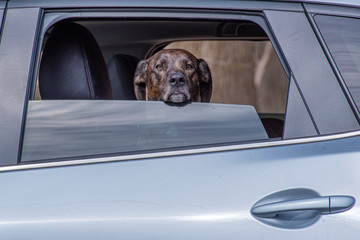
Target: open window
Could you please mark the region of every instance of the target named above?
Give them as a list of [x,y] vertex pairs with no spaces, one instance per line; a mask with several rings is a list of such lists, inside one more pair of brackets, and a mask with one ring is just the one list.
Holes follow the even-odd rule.
[[[285,112],[289,81],[287,74],[270,39],[266,25],[262,21],[256,22],[262,16],[252,16],[242,20],[205,18],[200,19],[122,18],[105,19],[101,18],[71,19],[55,23],[45,31],[39,62],[39,71],[33,93],[33,99],[29,103],[23,144],[22,161],[60,160],[145,153],[233,145],[281,140],[283,135]],[[206,60],[212,75],[213,89],[210,103],[193,103],[181,106],[155,102],[137,101],[134,92],[134,73],[138,62],[151,56],[162,49],[174,49],[187,49],[196,57]]]

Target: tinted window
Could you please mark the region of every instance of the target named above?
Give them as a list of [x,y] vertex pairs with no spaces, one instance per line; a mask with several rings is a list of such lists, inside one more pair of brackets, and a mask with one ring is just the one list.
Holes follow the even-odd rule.
[[99,101],[60,100],[56,101],[30,101],[25,134],[22,161],[32,161],[50,159],[60,159],[84,156],[94,156],[143,151],[180,148],[198,145],[269,139],[254,108],[250,106],[200,103],[193,103],[183,107],[169,106],[162,102],[130,101]]
[[360,30],[360,20],[358,19],[339,17],[319,15],[315,16],[315,20],[319,27],[320,31],[341,74],[350,92],[358,107],[360,106]]

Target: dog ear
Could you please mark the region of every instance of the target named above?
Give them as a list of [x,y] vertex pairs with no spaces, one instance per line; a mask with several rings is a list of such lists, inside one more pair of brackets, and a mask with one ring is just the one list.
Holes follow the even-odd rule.
[[211,75],[210,70],[207,63],[202,59],[201,59],[198,60],[200,73],[200,92],[201,102],[210,102],[210,100],[212,93],[212,79]]
[[139,62],[135,71],[134,78],[134,87],[135,93],[137,100],[146,100],[146,81],[148,64],[146,60],[143,60]]

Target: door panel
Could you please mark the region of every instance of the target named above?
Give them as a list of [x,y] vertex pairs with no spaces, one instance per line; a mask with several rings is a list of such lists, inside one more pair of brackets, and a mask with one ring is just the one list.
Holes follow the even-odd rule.
[[147,239],[151,238],[162,239],[237,239],[241,238],[254,239],[266,238],[271,239],[357,239],[360,228],[358,223],[360,208],[357,204],[346,212],[330,215],[322,215],[309,226],[290,231],[282,228],[269,226],[255,219],[250,212],[255,203],[269,194],[291,189],[307,189],[316,193],[320,196],[345,195],[360,198],[360,191],[357,185],[360,180],[358,154],[359,144],[358,137],[340,140],[276,147],[150,159],[61,167],[45,168],[6,172],[0,172],[0,182],[9,184],[0,184],[1,198],[0,230],[4,239]]

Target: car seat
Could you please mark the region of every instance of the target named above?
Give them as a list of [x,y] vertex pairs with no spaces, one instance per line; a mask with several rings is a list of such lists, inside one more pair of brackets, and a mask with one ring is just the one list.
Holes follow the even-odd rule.
[[113,94],[115,99],[120,100],[136,100],[134,89],[134,85],[133,81],[134,75],[139,59],[135,57],[129,55],[123,54],[118,54],[113,56],[108,63],[108,69],[113,90]]
[[39,86],[41,98],[44,99],[113,99],[113,95],[106,64],[97,42],[91,33],[84,27],[78,24],[70,22],[63,22],[55,26],[52,30],[44,48],[39,73]]

